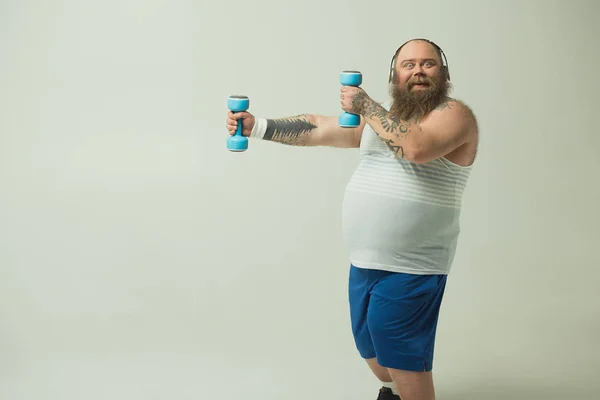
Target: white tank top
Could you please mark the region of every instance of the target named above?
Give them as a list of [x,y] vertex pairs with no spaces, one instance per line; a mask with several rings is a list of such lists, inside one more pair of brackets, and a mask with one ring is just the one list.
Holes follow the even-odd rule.
[[397,158],[377,136],[368,123],[363,130],[360,146],[360,162],[346,188],[342,210],[343,236],[349,250],[351,263],[357,267],[415,274],[448,274],[455,254],[460,229],[459,222],[462,195],[472,167],[460,166],[442,157],[424,164],[416,164]]

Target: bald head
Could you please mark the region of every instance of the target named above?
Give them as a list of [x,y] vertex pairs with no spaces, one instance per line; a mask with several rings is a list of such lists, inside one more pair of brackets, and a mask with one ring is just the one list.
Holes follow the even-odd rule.
[[395,70],[395,74],[400,83],[405,82],[411,74],[423,73],[432,78],[443,72],[443,62],[441,54],[436,46],[424,39],[413,39],[404,44],[395,57],[395,62],[393,66]]
[[402,48],[398,54],[398,57],[403,56],[417,54],[425,55],[436,60],[442,66],[442,59],[441,54],[437,48],[430,42],[426,40],[422,39],[412,39],[405,44]]
[[394,100],[391,110],[394,114],[403,119],[413,119],[420,120],[446,99],[450,86],[443,68],[443,62],[439,50],[431,43],[422,39],[413,39],[405,44],[396,55],[394,65],[394,77],[390,83],[390,93]]

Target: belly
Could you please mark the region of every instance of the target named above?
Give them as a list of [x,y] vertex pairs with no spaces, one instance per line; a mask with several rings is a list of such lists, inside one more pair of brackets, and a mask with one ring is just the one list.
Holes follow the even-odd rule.
[[451,208],[422,203],[411,200],[380,194],[347,189],[345,195],[342,210],[342,227],[344,240],[350,248],[370,248],[393,252],[412,249],[418,247],[434,245],[438,243],[445,243],[458,233],[458,227],[456,210]]

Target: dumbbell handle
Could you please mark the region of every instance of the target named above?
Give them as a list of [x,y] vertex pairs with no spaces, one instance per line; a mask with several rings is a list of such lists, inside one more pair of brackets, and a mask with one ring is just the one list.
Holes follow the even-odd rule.
[[[229,137],[227,142],[227,146],[230,151],[243,151],[247,150],[248,146],[248,138],[243,136],[243,119],[239,119],[237,127],[235,134]],[[232,113],[242,112],[246,111],[249,107],[249,100],[247,96],[229,96],[228,101],[228,107]]]
[[[358,71],[350,71],[346,70],[341,72],[340,77],[340,81],[341,85],[346,86],[352,86],[357,87],[362,84],[362,74]],[[356,114],[347,112],[343,112],[338,119],[338,124],[342,127],[346,127],[350,128],[359,126],[360,122],[360,116]]]

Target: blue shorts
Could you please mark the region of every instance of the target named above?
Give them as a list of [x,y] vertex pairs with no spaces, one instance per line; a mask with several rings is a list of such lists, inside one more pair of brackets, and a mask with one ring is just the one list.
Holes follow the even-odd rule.
[[349,299],[351,324],[356,346],[360,355],[366,359],[376,358],[381,367],[412,371],[431,371],[433,365],[434,345],[439,311],[446,284],[447,275],[417,275],[358,268],[351,264],[349,275]]

